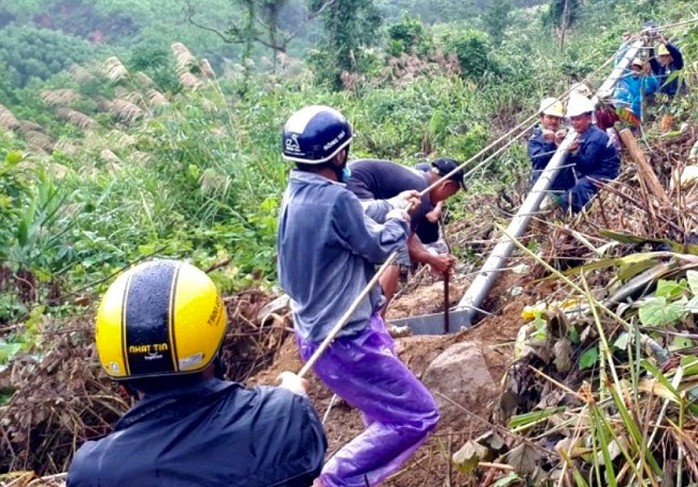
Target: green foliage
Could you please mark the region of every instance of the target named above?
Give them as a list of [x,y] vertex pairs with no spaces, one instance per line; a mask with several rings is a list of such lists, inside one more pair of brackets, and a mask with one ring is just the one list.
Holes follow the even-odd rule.
[[393,56],[398,56],[403,53],[416,53],[422,55],[426,55],[434,49],[434,44],[433,39],[421,21],[418,17],[411,17],[405,13],[399,23],[392,24],[388,28],[388,53]]
[[511,23],[511,19],[510,15],[513,8],[511,0],[492,0],[484,16],[484,22],[487,31],[495,47],[499,47],[503,40],[507,29]]
[[[324,103],[340,108],[358,129],[351,156],[388,158],[407,164],[442,155],[464,160],[531,113],[542,95],[559,94],[573,78],[588,72],[617,47],[617,26],[612,25],[591,43],[585,33],[577,33],[561,55],[536,22],[538,12],[509,12],[515,34],[493,39],[505,29],[491,29],[491,35],[459,23],[430,27],[411,11],[389,27],[387,48],[392,54],[415,53],[404,68],[404,79],[386,80],[384,71],[393,60],[378,45],[381,39],[379,12],[388,8],[385,2],[335,2],[322,18],[324,32],[316,50],[292,73],[273,78],[250,68],[245,91],[236,75],[187,90],[180,82],[175,61],[169,51],[169,27],[157,32],[149,20],[163,8],[179,11],[174,0],[159,5],[119,0],[109,5],[97,0],[92,6],[100,17],[126,11],[138,20],[139,30],[121,46],[128,46],[127,75],[110,81],[97,66],[86,65],[93,78],[77,81],[62,73],[44,82],[32,78],[22,90],[0,83],[17,119],[37,122],[58,146],[51,154],[32,154],[18,162],[12,152],[26,147],[22,132],[0,139],[0,160],[4,161],[0,186],[0,216],[5,224],[0,229],[0,259],[13,276],[26,271],[41,290],[30,297],[0,288],[0,311],[3,321],[25,315],[37,301],[46,302],[50,288],[59,293],[86,285],[147,254],[187,258],[203,268],[229,258],[232,262],[214,273],[216,281],[228,291],[253,283],[271,284],[275,276],[274,248],[276,213],[289,168],[279,159],[279,130],[288,115],[305,104]],[[528,165],[523,144],[514,148],[480,173],[473,187],[483,191],[512,182]],[[98,122],[90,134],[56,117],[57,106],[48,107],[41,98],[44,90],[72,89],[80,98],[67,104]],[[22,8],[14,6],[2,35],[9,36],[19,18],[31,22],[41,6],[22,1]],[[107,108],[114,99],[129,99],[143,111],[137,119],[125,122]],[[280,32],[290,32],[306,12],[298,0],[289,0],[287,14],[278,18]],[[222,49],[184,28],[180,32],[207,48],[193,51],[236,58],[240,51]],[[681,295],[657,293],[671,306],[685,297],[682,314],[692,312],[690,292],[677,288]],[[157,107],[150,105],[151,88],[138,72],[147,73],[168,103]],[[359,88],[343,93],[342,72],[362,78]],[[462,70],[461,78],[448,73],[444,54],[456,56]],[[468,9],[473,5],[434,2],[434,9],[450,7]],[[242,12],[225,14],[224,26],[241,19]],[[199,64],[179,70],[201,77]],[[313,67],[320,85],[310,83],[307,66]],[[688,53],[696,48],[689,33],[684,44]],[[626,15],[631,4],[624,2],[617,10]],[[203,9],[196,20],[213,21]],[[89,44],[84,56],[95,55],[95,45]],[[501,40],[503,49],[493,50],[493,43]],[[591,7],[580,12],[591,16]],[[222,3],[213,2],[224,13]]]
[[447,53],[452,53],[456,55],[460,63],[463,77],[477,80],[482,78],[487,73],[496,73],[498,70],[497,64],[490,55],[492,47],[486,35],[479,31],[472,29],[468,29],[452,33],[445,39],[445,48]]
[[76,63],[81,63],[95,56],[100,50],[85,40],[56,31],[26,26],[13,26],[0,30],[0,65],[6,65],[2,77],[10,80],[15,86],[24,87],[33,78],[44,80]]
[[175,62],[169,46],[163,45],[157,45],[150,42],[143,42],[133,47],[128,63],[129,69],[142,72],[146,74],[163,90],[175,93],[179,88],[179,82],[176,75],[175,66]]
[[687,278],[676,281],[659,279],[654,295],[644,300],[640,306],[638,314],[641,323],[647,326],[660,327],[671,326],[681,322],[688,313],[698,313],[698,296],[696,292],[698,288],[698,273],[694,271],[687,271]]
[[580,356],[579,361],[579,368],[583,370],[584,369],[588,369],[593,367],[597,364],[599,355],[599,351],[598,346],[593,346],[587,350]]
[[22,208],[28,197],[30,186],[25,174],[18,166],[23,157],[20,151],[9,151],[5,149],[0,154],[0,197],[0,221],[4,222],[0,230],[0,258],[3,260],[7,259],[9,246],[14,239],[14,234],[19,224]]
[[[361,55],[361,48],[373,46],[381,39],[378,34],[382,21],[381,15],[374,5],[372,0],[337,0],[326,8],[322,16],[324,28],[324,37],[321,48],[317,50],[309,59],[310,64],[314,67],[318,81],[322,84],[327,84],[335,90],[343,89],[344,83],[342,77],[344,73],[356,73],[359,69],[359,63],[356,57]],[[320,9],[324,2],[320,0],[313,0],[311,3],[314,11]]]
[[569,28],[577,22],[579,16],[580,6],[580,0],[551,0],[547,11],[543,17],[543,23],[545,27],[565,28]]

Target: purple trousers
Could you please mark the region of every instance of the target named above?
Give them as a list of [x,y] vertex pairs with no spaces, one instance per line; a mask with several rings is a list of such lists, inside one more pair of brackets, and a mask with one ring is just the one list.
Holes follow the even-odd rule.
[[[364,431],[338,451],[324,466],[320,477],[325,487],[364,487],[377,485],[398,469],[426,439],[429,432],[435,428],[439,418],[438,408],[431,394],[406,366],[396,356],[393,340],[385,328],[383,321],[378,314],[371,316],[369,328],[357,334],[336,339],[316,363],[314,371],[332,391],[362,413],[366,427]],[[297,338],[302,360],[307,361],[320,344]]]

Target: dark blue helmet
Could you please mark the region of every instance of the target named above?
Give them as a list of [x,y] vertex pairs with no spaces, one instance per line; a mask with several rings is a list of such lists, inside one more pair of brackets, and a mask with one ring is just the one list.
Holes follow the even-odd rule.
[[309,164],[321,164],[331,159],[351,142],[353,134],[351,125],[340,112],[330,107],[321,105],[312,105],[304,108],[294,113],[285,124],[282,141],[283,147],[283,157],[288,160]]

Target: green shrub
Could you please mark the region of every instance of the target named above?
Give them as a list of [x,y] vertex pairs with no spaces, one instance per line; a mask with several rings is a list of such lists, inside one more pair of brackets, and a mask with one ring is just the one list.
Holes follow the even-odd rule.
[[416,53],[420,55],[426,55],[434,49],[433,39],[419,18],[404,14],[400,21],[388,27],[388,53],[393,56],[398,56],[404,53]]
[[452,53],[456,55],[460,63],[463,77],[478,80],[487,72],[497,72],[499,68],[494,60],[490,55],[492,48],[486,34],[480,31],[472,29],[466,29],[466,30],[450,33],[445,40],[445,49],[447,53]]

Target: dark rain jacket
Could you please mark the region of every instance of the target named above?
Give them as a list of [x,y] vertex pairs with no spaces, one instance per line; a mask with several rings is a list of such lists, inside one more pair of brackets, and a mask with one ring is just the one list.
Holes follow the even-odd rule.
[[285,389],[265,387],[246,389],[236,383],[214,379],[209,379],[190,387],[181,389],[175,393],[148,395],[118,421],[113,433],[97,441],[88,441],[78,451],[70,468],[67,483],[69,487],[98,487],[161,486],[174,487],[205,486],[264,487],[268,486],[307,487],[319,475],[327,446],[321,423],[308,399]]
[[528,141],[528,156],[531,161],[533,171],[531,177],[531,181],[534,185],[538,179],[543,169],[545,169],[547,165],[552,158],[557,148],[557,146],[554,141],[552,142],[547,141],[544,137],[542,129],[537,126]]
[[595,125],[591,125],[583,134],[577,135],[581,146],[573,153],[569,153],[565,161],[566,168],[561,171],[558,177],[561,186],[567,186],[559,201],[564,211],[571,207],[573,212],[579,212],[588,204],[594,195],[599,191],[593,180],[605,181],[614,179],[618,176],[620,169],[620,159],[617,151],[607,134]]
[[660,63],[655,57],[653,51],[650,51],[650,63],[652,71],[656,75],[661,86],[659,91],[671,97],[675,96],[679,88],[679,78],[675,78],[667,82],[668,77],[675,71],[683,69],[684,63],[683,58],[679,49],[670,43],[666,43],[666,47],[672,59],[670,63],[666,66]]

